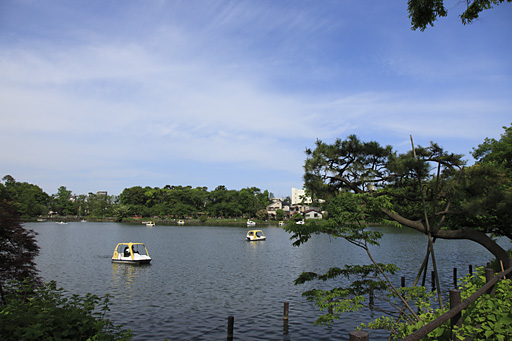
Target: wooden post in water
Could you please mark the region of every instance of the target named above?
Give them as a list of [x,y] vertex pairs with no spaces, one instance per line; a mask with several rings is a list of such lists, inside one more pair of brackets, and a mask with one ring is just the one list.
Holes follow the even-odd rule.
[[453,269],[453,281],[454,287],[456,290],[457,286],[457,269],[455,266]]
[[233,340],[234,321],[234,317],[232,316],[228,316],[228,320],[227,335],[227,340]]
[[405,276],[402,276],[401,279],[401,286],[402,288],[405,287]]
[[288,320],[289,310],[289,302],[284,302],[283,321],[284,320]]
[[431,271],[431,281],[432,291],[435,291],[436,289],[435,274],[435,272],[433,271]]
[[[449,291],[450,307],[454,307],[461,303],[461,290],[451,289]],[[460,328],[461,326],[462,328],[462,323],[461,312],[460,312],[451,318],[452,340],[456,339],[454,334],[453,333],[453,327],[456,326]]]
[[473,271],[471,263],[469,266],[469,273],[472,277],[473,274]]
[[369,341],[369,335],[367,332],[360,330],[354,330],[349,333],[349,341]]
[[369,303],[370,309],[373,309],[374,303],[374,292],[373,285],[370,285],[369,292]]
[[284,302],[283,321],[283,335],[288,335],[289,331],[288,323],[289,307],[289,302]]

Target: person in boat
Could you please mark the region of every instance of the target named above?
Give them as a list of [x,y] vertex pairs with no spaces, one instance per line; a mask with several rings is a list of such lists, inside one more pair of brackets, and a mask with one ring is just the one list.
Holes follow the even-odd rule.
[[253,236],[253,232],[251,232],[250,231],[249,236]]
[[140,253],[136,250],[134,245],[132,245],[132,250],[134,254],[136,253]]
[[124,249],[124,256],[126,257],[130,256],[130,251],[128,246],[127,245]]

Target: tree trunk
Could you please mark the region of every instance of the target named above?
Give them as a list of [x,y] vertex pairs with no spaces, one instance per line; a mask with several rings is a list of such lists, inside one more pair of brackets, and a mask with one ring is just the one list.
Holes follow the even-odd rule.
[[[468,228],[462,228],[457,230],[435,230],[431,231],[432,236],[441,239],[464,239],[473,241],[481,245],[494,255],[498,259],[502,261],[505,269],[512,265],[507,252],[492,239],[484,233]],[[381,208],[382,212],[392,219],[405,226],[413,229],[427,235],[427,229],[421,221],[412,221],[384,208]]]

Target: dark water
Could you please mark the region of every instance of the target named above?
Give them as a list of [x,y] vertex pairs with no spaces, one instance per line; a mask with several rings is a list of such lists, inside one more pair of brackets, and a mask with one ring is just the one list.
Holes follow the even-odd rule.
[[[313,322],[319,314],[317,308],[301,296],[302,292],[314,288],[328,288],[341,283],[309,283],[297,286],[292,283],[303,271],[324,272],[331,267],[347,264],[369,264],[366,253],[345,241],[318,235],[300,247],[292,247],[289,234],[277,227],[261,228],[267,237],[265,242],[245,242],[246,227],[173,226],[156,226],[150,229],[144,226],[112,223],[70,223],[66,225],[45,222],[24,224],[26,228],[35,230],[41,250],[36,262],[45,280],[56,280],[58,286],[72,293],[83,294],[90,292],[99,295],[112,294],[110,317],[114,322],[132,330],[135,340],[226,340],[227,318],[234,315],[234,335],[237,340],[342,340],[362,322],[367,322],[376,317],[365,311],[347,314],[330,326],[314,326]],[[411,283],[426,251],[426,237],[407,229],[377,228],[385,232],[380,247],[371,248],[377,262],[397,264],[402,270],[393,280],[396,285],[400,285],[400,276],[406,276],[407,284]],[[460,277],[467,273],[468,265],[481,265],[493,258],[486,250],[473,242],[437,240],[436,245],[436,256],[446,290],[452,282],[453,266],[458,268]],[[150,266],[138,266],[111,263],[113,250],[117,242],[144,242],[153,260]],[[284,302],[290,302],[289,323],[285,325],[282,318]],[[384,339],[387,333],[371,330],[371,340]],[[509,249],[510,243],[503,239],[502,244]]]

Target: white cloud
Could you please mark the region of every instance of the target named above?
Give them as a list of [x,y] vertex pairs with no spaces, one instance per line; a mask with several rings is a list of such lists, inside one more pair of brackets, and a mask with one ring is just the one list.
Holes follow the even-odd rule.
[[[432,38],[411,34],[407,26],[402,34],[395,25],[379,28],[381,16],[397,17],[379,10],[364,12],[365,6],[336,1],[324,6],[294,3],[236,2],[208,4],[187,2],[133,3],[118,9],[80,11],[67,2],[60,3],[67,16],[41,16],[25,37],[18,31],[0,47],[0,144],[18,143],[1,152],[0,157],[21,172],[29,168],[80,173],[83,179],[114,179],[116,173],[121,178],[158,178],[188,164],[225,165],[227,169],[243,167],[276,173],[258,182],[289,183],[285,178],[291,174],[300,181],[305,147],[312,147],[316,139],[328,140],[354,133],[384,143],[402,143],[411,134],[425,140],[459,140],[470,148],[487,136],[494,136],[509,119],[510,98],[503,94],[510,85],[510,69],[503,69],[503,60],[486,51],[464,58],[455,58],[462,47],[444,40],[441,47],[431,44]],[[45,34],[36,34],[35,27],[49,25]],[[459,77],[469,68],[479,71],[468,77]],[[503,54],[510,48],[496,47]],[[496,83],[501,91],[489,90]],[[226,178],[233,178],[233,173],[225,173]],[[424,50],[414,49],[424,44]]]

